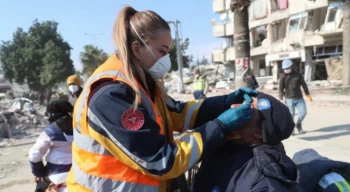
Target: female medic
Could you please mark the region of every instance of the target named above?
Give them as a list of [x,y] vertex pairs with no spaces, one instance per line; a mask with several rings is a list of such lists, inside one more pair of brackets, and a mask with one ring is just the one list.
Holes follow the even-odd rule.
[[[169,191],[171,180],[181,175],[197,163],[204,154],[208,153],[224,142],[225,136],[232,131],[245,125],[251,117],[250,98],[258,93],[248,89],[241,89],[226,96],[221,96],[187,103],[175,101],[166,94],[160,80],[166,76],[171,66],[169,54],[172,39],[168,23],[156,13],[151,11],[143,11],[139,12],[130,7],[125,7],[120,12],[117,18],[114,29],[114,39],[119,52],[112,56],[93,73],[85,84],[83,91],[75,104],[73,125],[74,129],[74,141],[72,147],[73,164],[67,182],[68,188],[70,192],[80,191],[118,191],[122,192],[129,191],[146,192]],[[238,108],[230,109],[230,105],[236,103],[242,103],[245,99],[248,103]],[[182,132],[181,138],[173,140],[173,131]]]

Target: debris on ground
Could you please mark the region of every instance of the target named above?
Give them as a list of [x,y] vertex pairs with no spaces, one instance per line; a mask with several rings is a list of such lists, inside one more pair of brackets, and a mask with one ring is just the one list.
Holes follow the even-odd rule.
[[46,108],[34,103],[31,99],[20,97],[22,98],[17,98],[13,100],[9,99],[4,99],[0,100],[0,139],[5,138],[11,138],[23,135],[27,132],[25,131],[31,129],[37,130],[42,128],[48,124],[47,119],[44,114],[45,114]]

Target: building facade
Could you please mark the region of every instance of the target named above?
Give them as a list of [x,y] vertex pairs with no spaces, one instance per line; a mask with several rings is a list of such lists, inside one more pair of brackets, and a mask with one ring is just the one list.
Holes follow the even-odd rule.
[[[343,4],[341,0],[336,1],[324,0],[252,0],[249,9],[249,19],[251,54],[251,67],[255,76],[260,77],[269,77],[277,81],[281,74],[281,62],[285,59],[291,59],[295,64],[295,69],[303,74],[307,81],[337,78],[337,73],[341,67],[342,43],[343,21]],[[221,16],[219,21],[212,20],[213,30],[213,36],[219,38],[223,38],[222,49],[214,50],[212,55],[212,59],[214,63],[234,64],[235,54],[233,44],[233,32],[234,28],[233,23],[234,19],[233,14],[229,9],[231,0],[213,0],[213,11]]]

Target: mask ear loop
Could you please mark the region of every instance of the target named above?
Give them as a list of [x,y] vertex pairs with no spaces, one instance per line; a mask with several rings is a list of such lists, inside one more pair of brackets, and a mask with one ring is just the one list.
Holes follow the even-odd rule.
[[156,60],[157,58],[153,52],[142,38],[136,30],[134,26],[130,20],[130,25],[133,30],[137,35],[143,43],[152,54],[153,55]]

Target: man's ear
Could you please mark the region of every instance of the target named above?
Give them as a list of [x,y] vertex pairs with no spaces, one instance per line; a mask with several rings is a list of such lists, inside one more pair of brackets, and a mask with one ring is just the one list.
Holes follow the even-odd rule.
[[263,130],[259,129],[258,130],[255,134],[254,132],[254,137],[259,140],[263,140],[263,136],[262,131]]
[[131,48],[134,56],[138,59],[139,59],[141,58],[140,53],[140,43],[138,41],[134,41],[131,45]]

